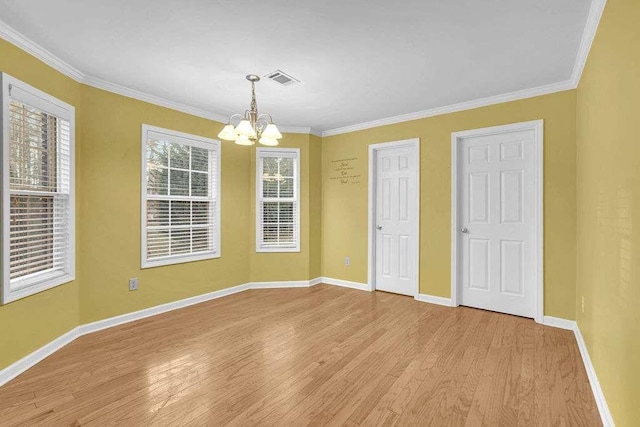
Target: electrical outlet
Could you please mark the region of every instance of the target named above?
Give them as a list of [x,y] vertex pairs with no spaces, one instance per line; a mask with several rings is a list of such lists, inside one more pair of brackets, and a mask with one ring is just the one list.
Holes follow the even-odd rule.
[[134,291],[138,290],[138,278],[131,278],[129,281],[129,289],[130,291]]
[[344,264],[345,262],[345,266],[350,266],[350,257],[345,257]]
[[584,313],[585,309],[585,300],[583,295],[581,298],[581,312]]

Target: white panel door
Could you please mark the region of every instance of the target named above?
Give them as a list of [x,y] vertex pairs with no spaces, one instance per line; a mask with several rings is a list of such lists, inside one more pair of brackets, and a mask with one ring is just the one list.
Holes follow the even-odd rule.
[[470,136],[459,139],[458,158],[458,209],[460,244],[458,259],[461,266],[461,304],[469,306],[527,317],[535,317],[537,285],[536,281],[537,257],[536,226],[537,217],[536,196],[535,129],[480,136]]
[[375,218],[376,252],[375,256],[376,268],[376,289],[406,295],[415,296],[417,292],[417,279],[414,266],[415,259],[413,252],[417,237],[415,229],[418,198],[417,191],[417,169],[420,161],[410,147],[376,149],[376,197]]

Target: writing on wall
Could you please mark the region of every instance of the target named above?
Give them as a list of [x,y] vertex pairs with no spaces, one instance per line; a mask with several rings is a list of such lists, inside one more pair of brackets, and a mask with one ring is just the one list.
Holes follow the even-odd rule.
[[361,175],[360,171],[359,158],[354,157],[332,160],[331,161],[331,171],[330,180],[337,182],[341,185],[358,184],[361,182]]

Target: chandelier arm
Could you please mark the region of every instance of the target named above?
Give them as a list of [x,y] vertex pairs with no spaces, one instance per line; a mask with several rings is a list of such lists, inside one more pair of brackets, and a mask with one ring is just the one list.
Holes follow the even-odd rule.
[[258,116],[258,120],[257,121],[259,125],[259,135],[261,136],[262,132],[265,130],[268,125],[273,124],[273,120],[270,114],[264,113],[263,113]]
[[235,118],[240,118],[241,121],[244,117],[243,115],[238,113],[235,113],[231,115],[228,120],[228,124],[233,124],[232,121]]
[[265,117],[264,117],[265,115],[261,114],[263,115],[258,116],[256,120],[256,124],[260,123],[261,124],[265,127],[272,122]]
[[266,113],[263,113],[258,116],[259,121],[261,119],[267,120],[268,124],[273,123],[273,120],[270,114]]

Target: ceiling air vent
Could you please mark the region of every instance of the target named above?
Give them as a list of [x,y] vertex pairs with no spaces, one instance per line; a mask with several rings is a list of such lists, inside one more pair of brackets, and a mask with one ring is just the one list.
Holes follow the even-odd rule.
[[275,71],[270,73],[265,76],[265,77],[283,86],[291,86],[301,82],[300,81],[287,74],[280,70]]

